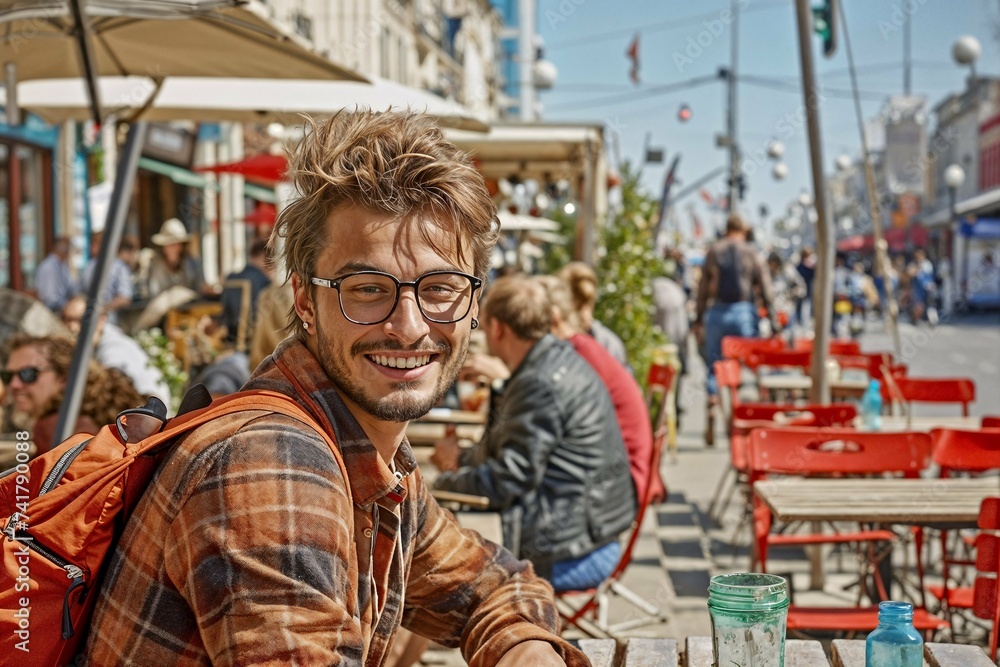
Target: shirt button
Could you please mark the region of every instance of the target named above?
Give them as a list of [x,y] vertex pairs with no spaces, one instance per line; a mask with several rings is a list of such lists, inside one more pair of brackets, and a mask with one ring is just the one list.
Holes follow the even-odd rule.
[[373,532],[371,528],[364,528],[363,533],[365,537],[366,538],[370,539],[372,536]]

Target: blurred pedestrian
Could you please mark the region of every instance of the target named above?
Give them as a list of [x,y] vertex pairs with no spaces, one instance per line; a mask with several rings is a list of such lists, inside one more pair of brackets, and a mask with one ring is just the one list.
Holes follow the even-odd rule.
[[802,278],[806,288],[804,296],[797,301],[796,306],[796,319],[801,326],[807,327],[808,323],[806,316],[808,306],[811,315],[811,307],[813,296],[813,288],[815,277],[815,255],[811,247],[807,246],[802,248],[799,261],[796,266],[796,270]]
[[67,301],[77,292],[77,286],[71,275],[70,267],[68,262],[70,254],[71,246],[69,239],[63,235],[55,239],[51,251],[38,265],[35,275],[35,290],[40,301],[54,313],[58,314]]
[[790,324],[794,318],[799,302],[806,297],[807,289],[805,282],[796,267],[787,262],[776,252],[772,252],[768,257],[767,262],[773,297],[773,307],[782,329]]
[[755,301],[759,298],[772,324],[772,331],[777,332],[779,327],[774,316],[770,281],[767,270],[760,256],[746,241],[746,225],[738,215],[732,214],[727,220],[724,237],[713,244],[706,255],[698,292],[694,329],[696,336],[705,341],[707,374],[706,444],[714,445],[714,423],[719,404],[718,387],[714,372],[714,363],[722,359],[721,343],[724,336],[755,337],[759,335],[758,316]]

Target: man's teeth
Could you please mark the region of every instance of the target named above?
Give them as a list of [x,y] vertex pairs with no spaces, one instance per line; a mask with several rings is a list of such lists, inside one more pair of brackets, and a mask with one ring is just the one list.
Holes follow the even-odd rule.
[[413,357],[395,357],[380,355],[373,355],[369,358],[381,365],[393,368],[405,368],[407,369],[419,367],[427,364],[430,360],[430,355],[426,355]]

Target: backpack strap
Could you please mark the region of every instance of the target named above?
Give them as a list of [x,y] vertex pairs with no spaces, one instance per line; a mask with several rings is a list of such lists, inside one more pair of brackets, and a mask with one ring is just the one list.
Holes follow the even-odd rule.
[[164,429],[158,433],[127,448],[125,454],[137,456],[157,453],[164,447],[170,445],[179,436],[191,431],[212,420],[236,412],[256,410],[277,413],[293,418],[314,430],[328,445],[345,479],[349,486],[349,478],[338,446],[333,439],[308,412],[291,397],[285,394],[269,390],[246,390],[216,400],[210,406],[180,415],[169,421]]

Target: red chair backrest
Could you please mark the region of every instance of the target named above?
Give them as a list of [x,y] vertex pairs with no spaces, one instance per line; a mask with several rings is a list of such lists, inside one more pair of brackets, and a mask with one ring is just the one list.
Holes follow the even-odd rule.
[[733,336],[726,336],[722,338],[721,351],[724,359],[735,359],[738,361],[743,362],[748,355],[756,351],[761,351],[765,350],[778,351],[783,349],[784,344],[779,338],[748,338]]
[[863,475],[887,473],[898,473],[914,478],[929,465],[931,458],[931,437],[924,433],[909,432],[889,433],[861,432],[849,429],[831,428],[816,428],[772,429],[754,429],[750,435],[749,456],[752,479],[771,473],[809,475],[824,474]]
[[857,341],[847,340],[834,340],[829,343],[829,354],[854,355],[861,355],[861,346]]
[[775,367],[792,367],[805,369],[810,366],[811,352],[805,351],[794,351],[782,350],[778,351],[766,350],[760,350],[752,352],[748,355],[744,363],[751,369],[756,370],[762,366]]
[[985,428],[978,431],[951,429],[933,429],[930,434],[933,444],[933,462],[940,467],[940,476],[947,477],[953,472],[979,473],[1000,468],[1000,429]]
[[747,421],[772,421],[776,427],[787,426],[851,426],[857,415],[857,407],[850,403],[823,405],[787,405],[764,403],[743,403],[734,408],[733,419]]
[[[828,344],[828,351],[830,355],[861,356],[862,354],[860,344],[856,341],[831,340]],[[795,339],[792,349],[796,351],[812,351],[814,348],[814,339]]]
[[1000,428],[1000,416],[984,416],[982,419],[981,426],[985,428]]
[[894,378],[902,396],[908,402],[954,403],[962,403],[963,415],[967,416],[969,403],[975,401],[975,383],[969,378],[925,378],[902,377]]
[[979,516],[979,528],[984,531],[977,536],[975,544],[976,552],[976,568],[978,572],[973,586],[973,613],[976,617],[993,621],[993,626],[990,636],[989,652],[992,660],[996,661],[998,638],[1000,627],[1000,605],[998,605],[998,591],[1000,591],[1000,536],[996,533],[1000,526],[1000,498],[992,497],[982,500]]
[[730,405],[734,408],[740,404],[738,393],[741,381],[741,373],[742,369],[739,361],[731,359],[718,361],[713,364],[713,368],[717,383],[720,389],[724,388],[729,391],[730,401]]

